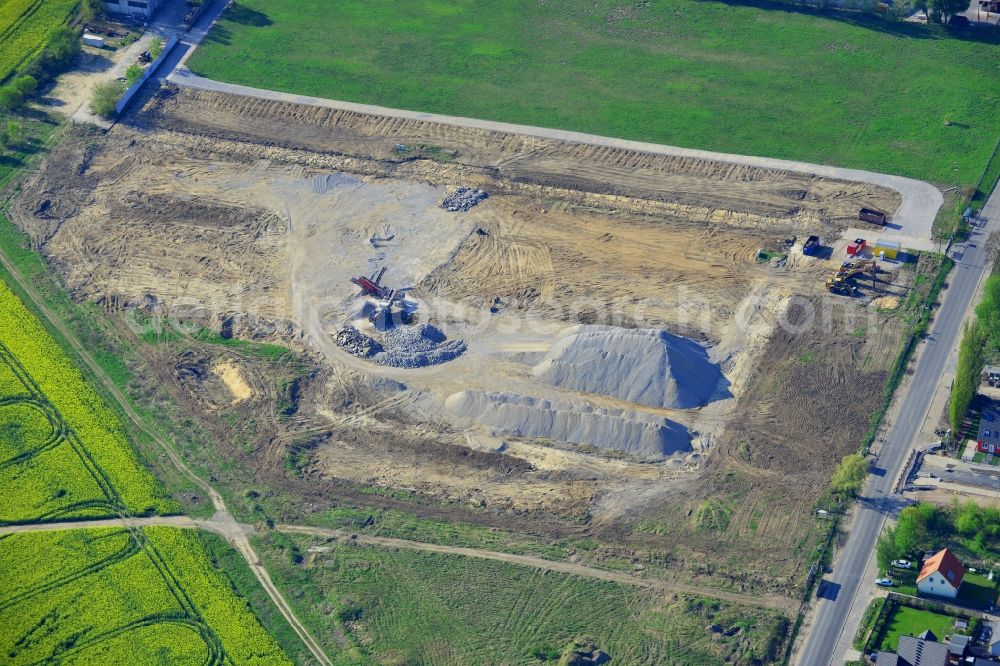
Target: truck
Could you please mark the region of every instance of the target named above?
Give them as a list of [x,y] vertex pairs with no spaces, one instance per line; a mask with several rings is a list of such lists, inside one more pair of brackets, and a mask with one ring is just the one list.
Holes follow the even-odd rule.
[[873,209],[865,208],[861,208],[859,212],[858,219],[862,221],[882,226],[886,225],[887,218],[886,213]]
[[807,238],[803,245],[802,250],[803,255],[810,256],[817,256],[822,248],[819,236],[813,235]]
[[866,239],[862,238],[858,238],[848,244],[846,251],[848,256],[862,256],[866,247]]

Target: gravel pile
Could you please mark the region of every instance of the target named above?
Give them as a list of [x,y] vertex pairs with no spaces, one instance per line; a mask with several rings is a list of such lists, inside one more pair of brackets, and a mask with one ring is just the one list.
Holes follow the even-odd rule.
[[616,327],[580,325],[564,329],[543,360],[533,368],[534,377],[553,386],[603,395],[651,407],[688,409],[702,406],[714,399],[728,396],[727,383],[718,364],[712,362],[705,347],[696,341],[658,329],[625,329]]
[[382,345],[385,350],[375,354],[372,358],[375,362],[392,367],[415,368],[447,362],[463,354],[467,348],[463,340],[450,340],[437,328],[429,324],[417,326],[398,326],[390,329],[382,335]]
[[488,197],[488,193],[478,189],[460,187],[453,193],[444,199],[441,205],[442,208],[452,212],[462,212],[467,211]]
[[633,411],[557,402],[514,393],[467,390],[453,394],[444,402],[447,408],[457,414],[520,436],[538,437],[617,450],[645,458],[662,458],[672,454],[691,450],[691,434],[684,425],[668,419]]
[[336,344],[350,353],[355,356],[363,358],[370,358],[376,354],[383,351],[382,345],[372,338],[362,333],[352,326],[344,326],[333,336]]
[[404,368],[418,368],[450,361],[464,353],[467,345],[461,340],[450,340],[437,328],[428,324],[417,326],[396,326],[381,334],[381,341],[366,335],[351,326],[345,326],[332,336],[336,344],[354,356],[369,359],[382,365]]

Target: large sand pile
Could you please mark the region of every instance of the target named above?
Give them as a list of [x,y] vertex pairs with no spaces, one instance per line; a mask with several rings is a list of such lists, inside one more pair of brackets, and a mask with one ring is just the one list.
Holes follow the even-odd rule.
[[608,409],[558,402],[512,393],[486,392],[467,390],[449,396],[445,403],[452,412],[498,428],[512,434],[530,437],[539,437],[618,450],[638,456],[659,458],[679,452],[691,450],[691,435],[683,425],[665,418],[628,410]]
[[608,326],[578,325],[560,331],[558,340],[533,371],[536,378],[553,386],[604,395],[626,401],[653,407],[678,408],[693,408],[702,406],[715,398],[728,397],[728,385],[718,364],[711,362],[705,347],[694,340],[656,329],[625,329]]

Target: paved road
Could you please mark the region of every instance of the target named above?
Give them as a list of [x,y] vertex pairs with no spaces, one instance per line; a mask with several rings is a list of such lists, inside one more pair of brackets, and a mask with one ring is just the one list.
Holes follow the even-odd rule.
[[835,571],[826,578],[837,592],[835,599],[818,599],[811,630],[796,662],[804,666],[813,666],[843,663],[843,650],[853,638],[845,628],[850,610],[860,585],[871,585],[874,581],[864,580],[864,573],[873,554],[876,540],[887,518],[899,504],[899,496],[892,496],[892,488],[926,415],[945,369],[945,365],[959,335],[980,282],[987,271],[987,254],[984,246],[989,232],[1000,230],[1000,188],[990,198],[964,252],[958,258],[940,307],[907,389],[901,398],[898,413],[882,447],[877,466],[885,470],[884,475],[872,475],[864,493],[856,508],[857,513],[846,544],[839,554]]

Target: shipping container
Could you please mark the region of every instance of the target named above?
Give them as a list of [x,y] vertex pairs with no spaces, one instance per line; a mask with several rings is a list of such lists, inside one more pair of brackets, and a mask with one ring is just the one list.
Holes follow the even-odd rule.
[[858,216],[859,220],[882,226],[886,224],[887,218],[885,213],[877,210],[865,208],[861,208]]
[[885,258],[895,260],[896,260],[901,249],[901,243],[894,241],[889,241],[878,239],[874,247],[874,251],[876,255],[880,255],[884,253]]

